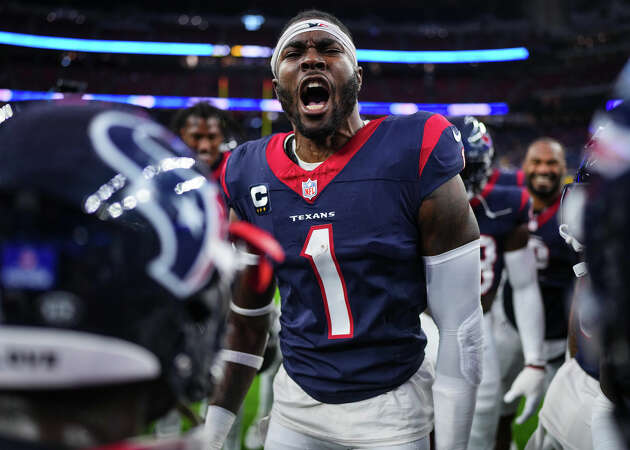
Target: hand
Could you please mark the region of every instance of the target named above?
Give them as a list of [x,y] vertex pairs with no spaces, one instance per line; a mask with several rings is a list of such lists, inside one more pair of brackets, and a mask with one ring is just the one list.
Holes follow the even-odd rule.
[[205,443],[204,447],[209,450],[220,450],[223,446],[228,434],[232,427],[237,416],[232,412],[224,408],[214,405],[210,405],[207,410],[204,427],[204,437]]
[[271,234],[255,226],[243,221],[231,222],[229,228],[229,234],[232,241],[241,241],[245,243],[249,251],[258,256],[258,261],[253,265],[257,268],[248,275],[248,282],[251,288],[258,294],[264,293],[269,287],[273,279],[273,270],[272,261],[276,263],[282,263],[285,258],[284,251],[281,246]]
[[510,389],[504,396],[504,402],[509,403],[521,396],[526,396],[525,406],[523,410],[516,420],[516,424],[522,424],[535,413],[538,406],[544,394],[544,383],[545,373],[544,366],[526,366],[517,377],[513,383]]

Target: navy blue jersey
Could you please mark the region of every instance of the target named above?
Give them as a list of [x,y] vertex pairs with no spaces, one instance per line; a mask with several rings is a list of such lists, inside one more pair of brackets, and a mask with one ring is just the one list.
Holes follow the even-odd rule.
[[275,269],[282,301],[280,342],[285,370],[309,395],[321,402],[342,403],[370,398],[397,387],[416,372],[423,360],[426,341],[417,316],[426,308],[426,291],[423,262],[419,253],[418,212],[423,199],[442,184],[460,172],[463,167],[463,147],[457,130],[440,115],[421,112],[407,117],[387,117],[372,121],[357,132],[346,145],[312,171],[303,170],[286,155],[283,145],[291,133],[276,135],[244,144],[234,151],[227,164],[222,181],[229,205],[242,218],[268,231],[276,237],[286,252],[286,261]]
[[[543,210],[534,214],[533,219],[530,223],[530,235],[529,246],[533,247],[536,257],[538,272],[538,278],[545,310],[545,339],[559,339],[567,337],[568,327],[568,307],[575,278],[573,267],[578,261],[575,253],[565,242],[558,232],[559,227],[557,214],[560,204],[560,196],[557,201]],[[508,318],[516,327],[512,302],[512,290],[510,284],[506,283],[504,293],[505,311]]]
[[504,244],[507,237],[518,227],[529,222],[530,218],[531,201],[526,190],[515,186],[500,186],[489,181],[480,194],[470,201],[474,213],[478,223],[481,236],[481,294],[486,305],[484,296],[489,297],[489,303],[494,298],[500,281],[504,266]]
[[489,178],[488,183],[501,185],[506,186],[517,186],[521,187],[525,185],[525,181],[524,172],[521,170],[514,170],[494,168],[492,173]]

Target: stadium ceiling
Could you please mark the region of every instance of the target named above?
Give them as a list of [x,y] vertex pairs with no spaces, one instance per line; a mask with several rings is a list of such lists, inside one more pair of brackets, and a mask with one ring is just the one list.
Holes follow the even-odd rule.
[[[502,20],[519,19],[531,14],[532,2],[526,0],[477,2],[473,3],[461,0],[442,0],[438,2],[410,2],[406,0],[345,0],[341,3],[337,0],[318,0],[316,8],[335,14],[343,20],[369,19],[376,25],[385,22],[408,23],[412,22],[419,23],[435,22],[448,23],[483,20],[494,18]],[[176,2],[169,0],[154,0],[148,3],[142,0],[111,0],[104,2],[97,0],[36,0],[32,3],[53,7],[80,8],[108,11],[118,10],[126,12],[153,13],[193,13],[229,16],[239,16],[246,13],[262,14],[266,16],[289,17],[302,10],[314,7],[313,3],[302,3],[291,0],[274,0],[263,2],[249,0],[233,2],[212,2],[205,0],[180,0]],[[596,2],[589,0],[573,0],[569,2],[559,2],[567,11],[584,12],[604,9],[615,0],[600,0]]]

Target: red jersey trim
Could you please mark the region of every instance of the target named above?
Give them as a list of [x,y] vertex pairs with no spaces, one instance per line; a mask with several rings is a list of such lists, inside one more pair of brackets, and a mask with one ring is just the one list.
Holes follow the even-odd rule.
[[488,183],[496,184],[500,175],[500,171],[498,168],[494,168],[492,173],[488,180]]
[[[267,144],[266,151],[266,159],[271,170],[278,179],[295,192],[307,202],[312,204],[326,187],[344,168],[350,160],[368,140],[387,116],[371,121],[362,128],[340,149],[333,154],[312,171],[304,170],[287,156],[284,150],[284,141],[290,133],[282,133],[274,135]],[[302,183],[310,179],[317,182],[317,192],[311,199],[305,198],[302,191]]]
[[434,114],[426,120],[424,127],[421,145],[419,163],[419,177],[421,176],[424,168],[444,129],[452,125],[446,118],[438,114]]
[[539,228],[541,227],[553,217],[554,217],[558,210],[561,202],[561,196],[558,196],[557,200],[550,206],[546,208],[540,213],[536,216],[536,220]]
[[226,173],[227,163],[231,155],[231,152],[224,157],[224,162],[223,160],[221,168],[220,181],[222,186],[225,193],[228,198],[231,198],[229,191],[228,191],[225,178],[226,178]]
[[226,152],[224,153],[220,153],[219,155],[221,159],[218,163],[217,167],[213,169],[211,169],[211,172],[216,181],[221,179],[220,178],[224,170],[224,167],[231,152]]
[[521,203],[519,208],[519,212],[523,210],[523,209],[527,204],[530,198],[530,196],[528,192],[525,188],[521,188]]
[[523,171],[519,169],[516,174],[517,184],[519,186],[524,186],[525,184],[524,182],[525,176]]
[[[490,177],[486,183],[482,191],[479,195],[485,199],[491,192],[494,188],[497,181],[498,177]],[[470,201],[471,207],[475,208],[481,203],[479,199],[475,195]]]

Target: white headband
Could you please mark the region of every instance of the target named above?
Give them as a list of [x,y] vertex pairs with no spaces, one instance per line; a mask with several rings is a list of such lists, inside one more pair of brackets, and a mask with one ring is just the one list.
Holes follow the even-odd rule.
[[318,31],[323,31],[328,33],[337,38],[347,51],[350,56],[353,60],[355,67],[357,64],[356,49],[351,39],[341,28],[334,24],[320,19],[310,19],[298,22],[290,26],[281,36],[274,50],[271,60],[271,69],[273,74],[277,79],[277,68],[279,56],[289,41],[299,34],[307,32]]

